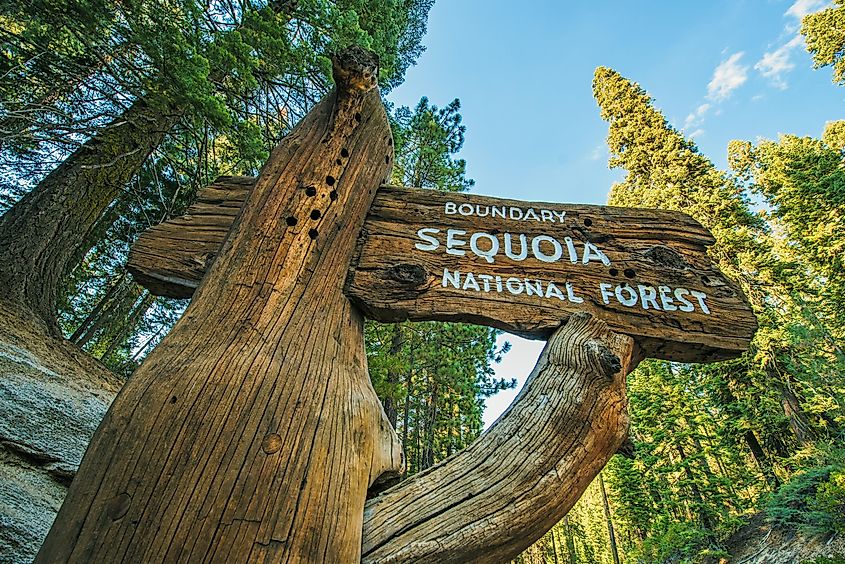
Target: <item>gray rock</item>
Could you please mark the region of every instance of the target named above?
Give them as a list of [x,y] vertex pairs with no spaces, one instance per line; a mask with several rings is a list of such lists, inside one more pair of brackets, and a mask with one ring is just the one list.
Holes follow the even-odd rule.
[[[56,363],[65,368],[61,374],[47,367],[47,362],[0,335],[0,562],[31,562],[48,532],[93,433],[104,415],[115,393],[114,387],[100,374],[88,374],[92,364],[75,362],[72,354],[67,362]],[[57,342],[49,347],[32,347],[36,350],[62,354],[69,344]],[[94,371],[103,372],[101,366]]]

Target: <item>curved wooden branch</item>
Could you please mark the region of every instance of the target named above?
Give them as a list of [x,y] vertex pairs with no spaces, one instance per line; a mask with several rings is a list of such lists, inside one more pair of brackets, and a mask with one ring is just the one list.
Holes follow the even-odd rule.
[[605,323],[586,314],[576,314],[552,336],[517,399],[488,432],[464,451],[392,488],[368,502],[365,508],[362,562],[505,562],[532,544],[565,515],[626,438],[629,424],[624,379],[636,364],[632,338],[610,332]]

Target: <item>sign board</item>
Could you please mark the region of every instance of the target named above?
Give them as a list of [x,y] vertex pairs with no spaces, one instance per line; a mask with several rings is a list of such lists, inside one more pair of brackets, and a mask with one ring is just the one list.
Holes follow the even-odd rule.
[[[369,317],[380,321],[435,320],[482,323],[532,338],[545,338],[575,311],[586,311],[605,321],[614,330],[634,337],[647,356],[678,361],[712,361],[736,356],[746,349],[757,323],[740,290],[712,264],[705,249],[715,240],[699,223],[683,213],[661,210],[528,202],[418,189],[383,186],[368,214],[347,279],[346,294]],[[144,234],[131,252],[130,269],[147,287],[169,295],[190,296],[220,246],[252,183],[250,178],[224,178],[204,192],[189,213]]]

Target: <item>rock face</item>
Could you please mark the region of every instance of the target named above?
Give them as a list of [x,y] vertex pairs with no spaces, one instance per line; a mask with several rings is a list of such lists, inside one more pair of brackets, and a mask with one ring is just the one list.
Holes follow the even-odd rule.
[[31,562],[45,537],[60,506],[92,435],[121,385],[121,381],[101,365],[68,343],[48,337],[44,327],[0,300],[0,562]]

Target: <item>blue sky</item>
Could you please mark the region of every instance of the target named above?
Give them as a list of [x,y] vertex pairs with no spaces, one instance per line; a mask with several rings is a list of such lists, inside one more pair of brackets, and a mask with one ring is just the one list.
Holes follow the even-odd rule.
[[[431,12],[424,42],[427,50],[407,74],[405,83],[387,96],[392,102],[413,107],[423,95],[439,106],[460,97],[467,134],[461,157],[467,160],[468,176],[476,180],[474,192],[491,196],[570,203],[605,203],[611,183],[623,173],[607,170],[606,123],[601,120],[590,88],[595,67],[609,66],[645,88],[672,124],[694,138],[701,150],[721,168],[726,166],[726,146],[731,139],[775,138],[781,133],[820,136],[826,121],[845,118],[845,88],[832,85],[830,68],[815,70],[798,32],[800,15],[820,9],[826,2],[814,0],[596,2],[528,1],[516,4],[497,0],[438,0]],[[543,344],[507,336],[514,346],[496,372],[503,377],[525,379]],[[504,393],[489,400],[485,420],[492,423],[515,395]]]

